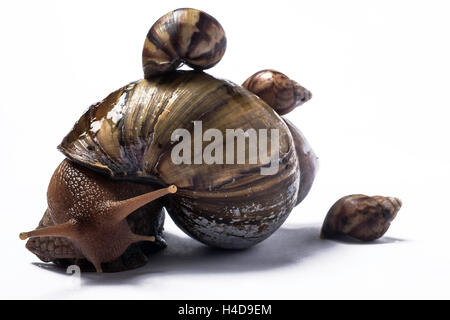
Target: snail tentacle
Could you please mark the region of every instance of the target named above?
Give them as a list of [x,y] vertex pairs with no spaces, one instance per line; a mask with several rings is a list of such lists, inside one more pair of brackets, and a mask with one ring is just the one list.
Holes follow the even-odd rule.
[[[66,238],[72,242],[76,248],[80,250],[84,257],[92,263],[98,272],[102,272],[101,263],[112,261],[121,256],[131,244],[142,241],[155,241],[155,234],[143,235],[137,234],[132,230],[132,226],[128,224],[127,217],[142,207],[165,195],[176,192],[176,186],[171,186],[155,191],[153,186],[135,184],[128,182],[116,182],[102,175],[97,174],[68,160],[64,160],[56,170],[51,180],[48,190],[49,214],[56,225],[48,226],[20,234],[20,238],[24,240],[33,237],[61,237]],[[159,214],[158,205],[154,205],[155,210],[149,214]],[[153,190],[143,193],[142,190]]]
[[59,237],[72,238],[75,234],[75,221],[71,220],[64,223],[57,225],[40,228],[27,232],[22,232],[18,235],[21,240],[25,240],[29,238],[40,237],[47,237],[52,236]]
[[115,221],[120,222],[136,210],[150,202],[155,200],[168,194],[176,193],[177,187],[173,185],[171,186],[144,194],[140,195],[136,197],[121,201],[115,202],[110,205],[109,213]]

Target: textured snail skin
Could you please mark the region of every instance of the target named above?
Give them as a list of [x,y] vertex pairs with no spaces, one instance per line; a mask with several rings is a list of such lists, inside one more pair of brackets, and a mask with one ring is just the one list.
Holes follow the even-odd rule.
[[373,241],[383,236],[388,229],[392,221],[396,216],[402,205],[401,201],[397,198],[391,197],[375,196],[371,197],[360,194],[356,194],[343,197],[332,206],[327,215],[324,222],[321,233],[321,238],[336,238],[343,235],[347,235],[356,239],[363,241]]
[[[165,185],[174,184],[179,188],[177,193],[167,200],[166,208],[176,223],[190,235],[208,245],[225,248],[242,248],[251,246],[265,239],[281,225],[296,203],[299,186],[299,167],[292,135],[282,118],[267,104],[249,91],[228,81],[220,80],[202,72],[190,71],[178,71],[135,82],[112,93],[100,103],[92,106],[80,119],[72,130],[63,140],[59,148],[69,159],[116,178],[138,180]],[[262,163],[233,165],[221,164],[203,165],[173,164],[171,157],[171,151],[175,144],[171,141],[171,135],[175,129],[184,128],[192,133],[195,120],[202,120],[203,131],[214,127],[224,133],[226,128],[256,129],[279,128],[279,171],[276,175],[266,176],[260,174]]]
[[242,85],[243,87],[257,95],[276,110],[279,115],[284,115],[311,99],[312,95],[310,91],[299,85],[296,81],[292,80],[282,73],[274,70],[267,69],[257,72],[246,80]]
[[[154,190],[152,186],[133,182],[115,181],[65,159],[55,171],[48,189],[48,207],[39,225],[38,230],[45,227],[60,225],[72,219],[77,219],[77,231],[75,235],[71,233],[69,237],[47,236],[29,238],[26,247],[43,261],[47,262],[51,261],[62,265],[75,264],[82,265],[84,270],[92,270],[92,265],[86,261],[102,263],[102,270],[109,272],[115,272],[138,267],[146,263],[148,254],[165,247],[165,241],[161,238],[164,213],[160,202],[154,201],[138,209],[120,224],[108,225],[107,204],[112,201],[121,201]],[[135,233],[143,235],[155,236],[155,242],[137,242],[129,237]]]
[[162,17],[152,26],[147,35],[144,45],[142,59],[145,78],[151,77],[155,75],[174,70],[183,63],[195,69],[201,70],[210,68],[219,62],[225,52],[226,46],[226,40],[225,33],[222,27],[216,19],[204,12],[194,9],[178,9],[168,13]]

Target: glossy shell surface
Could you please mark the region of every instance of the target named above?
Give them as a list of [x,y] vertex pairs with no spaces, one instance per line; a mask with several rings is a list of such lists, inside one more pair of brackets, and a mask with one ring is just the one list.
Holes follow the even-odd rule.
[[[166,197],[166,208],[176,223],[187,233],[208,245],[227,248],[242,248],[250,246],[265,239],[281,225],[296,203],[299,186],[299,168],[292,137],[286,123],[266,103],[245,89],[228,81],[220,80],[201,72],[178,71],[149,79],[134,82],[112,93],[102,101],[90,107],[58,147],[67,157],[94,170],[102,172],[116,178],[135,179],[164,185],[175,184],[179,188],[177,194]],[[174,164],[171,158],[171,151],[177,142],[172,142],[171,136],[175,129],[183,128],[190,132],[194,130],[194,121],[202,121],[203,132],[210,128],[218,129],[225,134],[226,129],[279,129],[279,169],[276,175],[261,175],[260,170],[264,165],[259,161],[255,164],[207,164]],[[248,138],[245,142],[248,148]]]
[[349,236],[362,241],[373,241],[383,236],[396,216],[402,205],[402,203],[399,199],[394,197],[374,196],[368,196],[360,194],[356,194],[343,197],[336,202],[330,209],[324,221],[321,233],[321,238],[338,238],[341,236]]
[[210,68],[219,62],[225,53],[226,45],[226,39],[224,30],[218,21],[207,13],[196,9],[182,8],[170,12],[162,17],[150,28],[145,41],[142,56],[142,60],[145,79],[168,71],[172,71],[182,64],[186,64],[194,69],[201,70]]
[[282,73],[274,70],[267,69],[257,72],[246,80],[242,85],[245,88],[254,93],[266,102],[276,110],[278,114],[282,115],[286,114],[311,99],[312,95],[310,91],[300,85],[295,81],[291,79]]

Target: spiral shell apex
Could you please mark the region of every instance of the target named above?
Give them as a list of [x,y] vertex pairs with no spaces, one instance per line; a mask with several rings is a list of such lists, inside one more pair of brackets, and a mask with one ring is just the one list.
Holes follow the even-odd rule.
[[292,80],[284,74],[280,72],[268,69],[257,72],[246,80],[242,85],[245,88],[258,96],[275,109],[279,115],[284,115],[311,99],[312,95],[310,91],[299,85],[296,81]]
[[195,69],[201,70],[210,68],[217,64],[223,56],[226,48],[226,39],[224,30],[217,20],[208,14],[199,10],[184,8],[172,11],[163,16],[152,26],[147,35],[144,45],[142,57],[144,74],[145,78],[148,78],[158,74],[175,70],[183,63]]
[[402,203],[398,198],[391,197],[375,196],[371,197],[360,194],[346,196],[340,199],[332,206],[327,215],[322,228],[321,238],[335,238],[341,235],[346,235],[364,241],[372,241],[377,239],[384,235],[401,207]]

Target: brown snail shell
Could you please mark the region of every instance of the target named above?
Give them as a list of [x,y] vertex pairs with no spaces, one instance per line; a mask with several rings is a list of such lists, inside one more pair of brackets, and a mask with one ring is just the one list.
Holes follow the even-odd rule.
[[[68,158],[91,169],[105,173],[112,177],[143,181],[164,185],[173,184],[178,187],[178,192],[167,199],[166,208],[173,219],[182,229],[195,238],[211,246],[227,248],[244,248],[260,242],[274,232],[284,221],[296,203],[299,186],[299,167],[293,140],[289,128],[271,107],[243,88],[228,81],[219,80],[202,72],[189,71],[179,71],[132,83],[112,93],[100,103],[90,107],[58,147]],[[192,132],[194,120],[202,120],[203,129],[216,128],[223,132],[228,128],[254,129],[279,128],[279,151],[280,167],[277,175],[265,176],[260,174],[261,163],[233,165],[223,164],[201,165],[174,164],[169,156],[175,144],[171,140],[171,133],[178,128],[184,128]]]
[[318,158],[311,147],[306,138],[300,130],[290,121],[287,118],[283,117],[284,120],[290,130],[294,143],[299,164],[300,176],[300,182],[299,190],[297,198],[297,204],[304,200],[308,194],[313,184],[319,164]]
[[392,221],[401,207],[402,203],[398,198],[391,197],[375,196],[370,197],[362,194],[356,194],[343,197],[332,206],[327,215],[324,222],[321,233],[321,238],[334,238],[345,235],[364,241],[373,241],[383,236],[388,229]]
[[168,13],[162,17],[152,26],[147,35],[144,46],[142,57],[145,79],[158,74],[174,70],[181,64],[185,64],[195,69],[201,70],[210,68],[219,62],[224,54],[226,47],[226,40],[225,33],[222,27],[216,19],[206,13],[199,10],[183,8],[175,10]]
[[242,85],[245,88],[254,93],[266,102],[276,110],[278,114],[283,115],[289,112],[311,99],[312,95],[310,91],[299,85],[296,81],[292,80],[283,73],[273,70],[268,69],[257,72],[246,80]]

